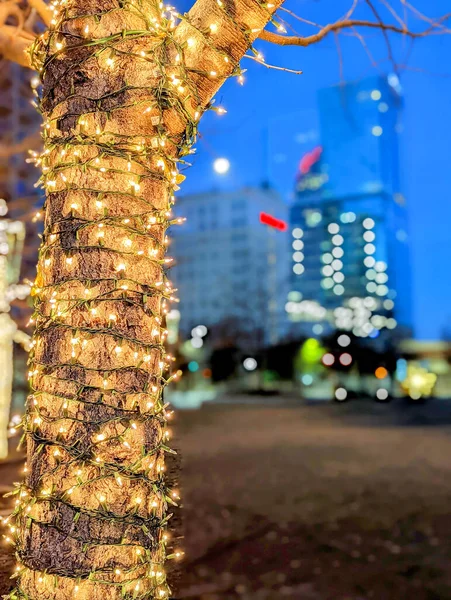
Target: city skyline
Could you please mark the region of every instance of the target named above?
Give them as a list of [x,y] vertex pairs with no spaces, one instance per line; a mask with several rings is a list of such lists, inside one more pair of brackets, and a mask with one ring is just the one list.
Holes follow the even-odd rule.
[[[288,202],[297,164],[302,155],[319,142],[316,97],[318,89],[337,83],[340,78],[336,46],[332,37],[311,48],[280,48],[258,43],[269,63],[295,68],[303,68],[303,76],[271,71],[248,60],[245,86],[241,87],[234,81],[227,83],[217,102],[228,110],[228,114],[221,117],[212,114],[205,120],[198,145],[198,155],[193,157],[193,165],[184,184],[183,194],[214,189],[229,189],[247,185],[257,185],[266,179],[277,188]],[[410,58],[411,71],[404,68],[399,74],[405,101],[401,139],[401,177],[409,213],[412,260],[415,334],[419,339],[440,338],[451,314],[447,300],[450,293],[448,257],[451,251],[447,225],[451,218],[451,205],[447,199],[451,185],[447,164],[451,149],[451,118],[448,112],[447,99],[451,92],[451,80],[446,58],[451,46],[449,37],[434,36],[417,42]],[[345,80],[356,80],[381,71],[391,73],[393,68],[386,59],[387,51],[382,36],[372,33],[367,40],[376,61],[382,61],[378,68],[372,66],[365,51],[354,37],[343,37],[341,42]],[[346,8],[346,2],[340,2],[332,7],[323,2],[315,3],[303,2],[304,18],[324,22],[334,19]],[[217,175],[212,168],[213,159],[225,156],[230,162],[230,170],[227,175]],[[288,151],[290,159],[282,163],[279,150],[272,164],[268,159],[268,139],[278,147]],[[420,2],[418,7],[431,14],[446,11],[446,2],[439,1],[431,3]],[[394,50],[403,49],[403,41],[393,38]],[[432,259],[435,265],[433,277],[430,270]]]
[[[410,273],[406,213],[399,174],[399,129],[403,100],[398,78],[393,74],[388,77],[371,76],[360,82],[326,88],[320,91],[320,144],[302,156],[294,182],[294,198],[290,205],[283,204],[276,192],[268,186],[244,187],[231,191],[215,191],[185,196],[177,208],[176,217],[187,217],[187,225],[172,230],[172,251],[175,261],[172,275],[180,296],[181,331],[184,338],[200,323],[213,330],[216,341],[224,343],[234,325],[244,332],[251,325],[257,331],[257,323],[263,323],[260,345],[305,336],[327,335],[334,328],[351,331],[358,337],[381,337],[387,340],[412,336]],[[285,318],[278,317],[275,328],[272,323],[268,291],[279,305],[285,306]],[[282,233],[261,225],[272,218],[267,215],[286,220],[276,222],[285,233],[285,242]],[[228,166],[225,158],[213,167],[219,172]],[[283,242],[276,255],[275,239]],[[264,272],[267,282],[264,290],[262,284]],[[267,245],[273,239],[273,250]]]

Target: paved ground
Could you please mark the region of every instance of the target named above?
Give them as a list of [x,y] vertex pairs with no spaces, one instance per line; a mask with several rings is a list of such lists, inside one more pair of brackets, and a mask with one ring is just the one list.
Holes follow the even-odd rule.
[[[451,402],[412,407],[399,403],[393,406],[356,402],[345,405],[273,406],[267,402],[265,406],[215,405],[191,412],[179,411],[174,427],[183,455],[182,488],[184,500],[185,544],[186,556],[177,598],[197,600],[281,600],[287,598],[299,600],[451,600]],[[1,482],[7,483],[16,467],[8,470],[0,469]]]
[[350,403],[346,406],[278,407],[210,406],[199,412],[179,413],[177,426],[184,457],[184,487],[187,561],[179,597],[207,600],[242,598],[247,599],[352,600],[451,599],[451,460],[451,404],[419,407]]

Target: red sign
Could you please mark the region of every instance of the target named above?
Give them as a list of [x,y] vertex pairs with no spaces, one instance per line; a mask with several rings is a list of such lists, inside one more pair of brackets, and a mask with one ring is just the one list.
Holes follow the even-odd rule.
[[305,175],[309,173],[314,164],[318,162],[321,156],[323,150],[321,146],[316,146],[312,151],[305,154],[302,158],[299,165],[299,171],[301,175]]
[[286,231],[287,229],[287,223],[284,221],[276,218],[266,213],[261,212],[260,215],[260,222],[264,224],[274,228],[282,231]]

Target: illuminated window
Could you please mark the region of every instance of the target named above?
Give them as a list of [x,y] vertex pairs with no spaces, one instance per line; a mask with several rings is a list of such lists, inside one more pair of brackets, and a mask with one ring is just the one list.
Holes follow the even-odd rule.
[[377,126],[373,126],[372,131],[373,136],[378,137],[382,135],[383,131],[382,127],[378,125]]
[[321,212],[313,210],[308,210],[304,212],[307,225],[310,227],[316,227],[322,220],[322,216]]

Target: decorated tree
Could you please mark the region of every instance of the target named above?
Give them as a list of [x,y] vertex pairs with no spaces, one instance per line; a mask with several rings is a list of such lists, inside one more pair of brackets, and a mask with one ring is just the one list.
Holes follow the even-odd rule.
[[[166,275],[166,230],[173,222],[171,208],[182,177],[178,170],[192,150],[200,118],[208,109],[225,112],[213,104],[214,95],[229,77],[243,78],[239,61],[248,52],[261,63],[264,59],[251,47],[257,37],[273,43],[306,46],[346,28],[373,27],[418,38],[431,28],[440,32],[444,22],[427,23],[425,32],[413,33],[396,18],[392,26],[382,22],[375,11],[374,22],[352,19],[357,1],[345,17],[310,36],[284,36],[285,25],[273,16],[284,0],[198,0],[185,16],[155,0],[56,0],[48,7],[42,0],[0,1],[0,51],[5,58],[36,70],[39,77],[34,84],[43,121],[43,152],[36,156],[46,194],[43,235],[34,289],[35,313],[29,377],[31,389],[24,426],[27,442],[26,480],[17,490],[16,510],[9,524],[18,559],[16,587],[10,600],[77,600],[166,599],[170,594],[164,568],[165,560],[181,553],[170,545],[167,529],[171,505],[178,501],[178,492],[166,484],[164,456],[169,450],[168,410],[163,401],[163,389],[176,374],[171,374],[171,357],[165,353],[165,311],[174,294]],[[277,32],[264,29],[271,22]]]

